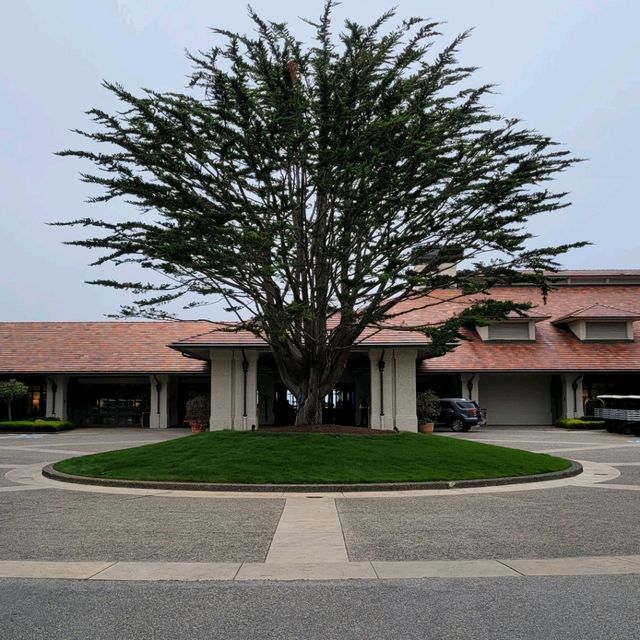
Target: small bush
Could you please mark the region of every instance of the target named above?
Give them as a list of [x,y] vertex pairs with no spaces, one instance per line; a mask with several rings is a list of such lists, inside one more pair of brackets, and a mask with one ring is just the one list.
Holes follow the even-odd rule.
[[46,419],[26,420],[6,421],[0,422],[0,432],[55,432],[68,430],[74,428],[73,424],[67,421],[56,420],[48,418]]
[[436,421],[440,413],[439,397],[432,391],[428,389],[420,393],[418,393],[416,398],[417,414],[419,423],[428,423]]
[[564,418],[556,421],[555,426],[559,428],[574,429],[600,429],[604,428],[604,421],[595,419],[590,419]]
[[191,398],[186,404],[185,416],[187,420],[196,420],[204,423],[209,421],[210,417],[210,404],[209,397],[202,395]]

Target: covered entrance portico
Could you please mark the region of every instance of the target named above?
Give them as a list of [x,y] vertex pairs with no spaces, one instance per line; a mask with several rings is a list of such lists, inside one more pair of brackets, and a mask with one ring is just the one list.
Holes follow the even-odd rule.
[[[342,377],[334,389],[325,399],[323,422],[356,425],[388,430],[417,431],[416,400],[416,370],[417,348],[392,347],[355,348],[350,357]],[[280,380],[271,353],[262,346],[238,347],[209,347],[207,355],[211,363],[211,406],[210,429],[250,430],[259,426],[292,424],[295,417],[295,399]],[[204,357],[203,349],[199,349],[198,357]]]

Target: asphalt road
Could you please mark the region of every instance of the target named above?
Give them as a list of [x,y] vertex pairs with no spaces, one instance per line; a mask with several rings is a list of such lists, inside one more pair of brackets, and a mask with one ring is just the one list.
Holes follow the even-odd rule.
[[[59,639],[261,638],[473,639],[628,639],[638,637],[640,575],[598,576],[430,579],[323,582],[128,582],[0,578],[0,639],[12,640],[44,638]],[[600,484],[459,495],[337,498],[336,506],[349,560],[419,560],[562,557],[640,554],[640,439],[601,432],[575,433],[552,429],[490,429],[454,436],[613,465],[621,474]],[[48,488],[11,481],[11,474],[27,465],[54,461],[65,457],[183,436],[181,432],[156,432],[133,430],[82,430],[42,437],[0,436],[0,560],[116,560],[210,562],[264,562],[284,506],[284,499],[189,497],[75,490],[70,487]]]
[[[528,491],[390,498],[354,497],[335,500],[349,560],[415,560],[517,558],[640,554],[638,527],[640,511],[640,439],[601,432],[574,433],[556,429],[488,429],[463,435],[470,439],[541,451],[551,450],[576,459],[620,463],[620,476],[598,486],[570,486]],[[0,486],[0,560],[119,560],[209,562],[263,562],[284,506],[283,499],[147,496],[72,490],[68,484],[57,489],[20,487],[5,478]],[[0,436],[0,477],[14,467],[59,459],[64,457],[183,436],[181,431],[117,430],[81,430],[35,438]]]
[[50,640],[172,640],[186,638],[190,640],[289,640],[357,640],[628,640],[638,637],[640,576],[543,578],[442,579],[380,582],[362,581],[307,583],[91,583],[71,581],[0,580],[0,637],[10,640],[33,640],[40,637]]

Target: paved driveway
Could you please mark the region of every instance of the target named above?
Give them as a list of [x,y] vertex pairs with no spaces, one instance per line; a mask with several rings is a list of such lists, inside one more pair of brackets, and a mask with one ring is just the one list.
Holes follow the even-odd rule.
[[96,489],[43,481],[38,470],[42,464],[75,455],[120,448],[185,436],[185,432],[136,430],[78,430],[56,435],[30,436],[1,435],[0,440],[0,546],[0,561],[24,560],[87,561],[153,561],[211,563],[346,562],[357,568],[364,562],[551,558],[586,556],[622,556],[638,554],[638,516],[640,512],[640,438],[596,432],[572,432],[550,428],[490,428],[453,437],[552,453],[578,460],[607,464],[590,466],[590,476],[550,484],[400,495],[325,496],[315,500],[304,496],[223,496],[184,492]]

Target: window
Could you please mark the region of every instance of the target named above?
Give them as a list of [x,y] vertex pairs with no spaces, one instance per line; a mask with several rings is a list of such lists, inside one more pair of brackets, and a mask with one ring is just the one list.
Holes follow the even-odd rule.
[[510,322],[488,325],[488,340],[515,340],[529,340],[529,323],[525,322],[512,323]]
[[618,321],[616,322],[586,322],[586,340],[628,340],[627,329],[627,323]]

